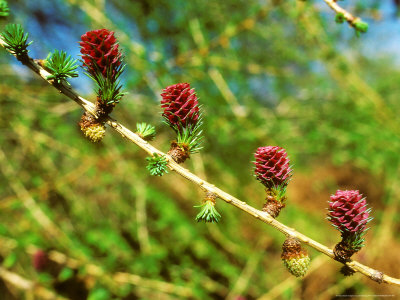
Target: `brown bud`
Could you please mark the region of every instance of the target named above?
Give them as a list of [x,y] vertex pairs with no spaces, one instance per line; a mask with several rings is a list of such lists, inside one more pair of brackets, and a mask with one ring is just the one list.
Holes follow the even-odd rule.
[[209,201],[215,204],[218,197],[215,193],[208,191],[207,191],[204,200],[203,198],[203,202],[205,202]]
[[86,112],[82,115],[81,119],[78,124],[79,125],[81,130],[88,139],[93,142],[98,142],[102,140],[105,134],[105,125],[93,117],[90,113]]
[[301,242],[296,238],[290,237],[285,240],[283,244],[281,257],[285,266],[291,274],[297,277],[301,277],[305,275],[308,269],[310,263],[310,259],[306,250],[301,247]]
[[307,256],[307,252],[303,249],[302,249],[300,240],[296,238],[292,237],[288,237],[285,241],[282,246],[282,253],[281,258],[284,259],[292,258],[294,256],[298,256],[301,254],[306,254]]

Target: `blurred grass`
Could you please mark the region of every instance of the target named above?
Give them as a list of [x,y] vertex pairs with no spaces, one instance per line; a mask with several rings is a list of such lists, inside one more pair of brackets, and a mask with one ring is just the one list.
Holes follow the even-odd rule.
[[[105,27],[116,30],[129,66],[124,82],[129,93],[112,115],[132,130],[137,122],[145,121],[156,125],[158,134],[153,144],[166,151],[173,132],[161,124],[158,101],[161,87],[178,82],[189,82],[195,87],[206,112],[205,133],[205,149],[185,164],[191,170],[221,188],[256,207],[263,206],[264,188],[251,177],[253,153],[257,147],[272,144],[286,147],[294,166],[294,177],[288,189],[290,201],[278,220],[331,247],[339,240],[339,236],[324,218],[327,198],[338,188],[357,188],[369,198],[375,219],[367,236],[367,245],[355,258],[394,277],[400,277],[396,254],[400,247],[398,234],[399,123],[396,112],[400,110],[397,99],[400,74],[393,60],[364,57],[360,50],[365,37],[358,39],[344,35],[348,28],[334,24],[312,5],[294,1],[237,1],[233,2],[183,1],[57,1],[37,1],[34,7],[22,0],[10,4],[12,15],[10,21],[22,22],[35,40],[36,54],[59,48],[58,35],[77,41],[85,31]],[[101,145],[93,145],[83,138],[76,124],[82,112],[77,106],[35,77],[19,68],[12,57],[1,51],[0,112],[0,219],[1,256],[3,267],[70,299],[169,299],[184,298],[207,299],[235,299],[240,296],[250,299],[330,299],[340,294],[397,294],[393,287],[377,284],[357,274],[347,279],[338,273],[340,266],[310,249],[312,263],[310,271],[303,280],[292,278],[280,262],[280,249],[284,238],[281,234],[222,203],[216,203],[223,217],[219,225],[195,223],[196,205],[202,200],[202,193],[177,175],[169,174],[161,178],[150,178],[145,167],[145,154],[110,131]],[[72,275],[60,276],[64,264],[55,262],[46,269],[48,276],[36,272],[31,265],[32,246],[61,253],[79,262]],[[2,283],[0,290],[5,299],[33,299],[32,291],[20,291],[8,283]],[[137,277],[128,284],[121,284],[120,272]],[[154,285],[146,285],[147,280],[155,280]]]

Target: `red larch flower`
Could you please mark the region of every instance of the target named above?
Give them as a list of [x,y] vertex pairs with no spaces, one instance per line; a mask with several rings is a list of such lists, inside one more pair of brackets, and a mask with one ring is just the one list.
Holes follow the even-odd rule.
[[114,74],[116,69],[121,63],[121,59],[122,55],[119,49],[119,46],[113,32],[106,29],[99,29],[97,30],[90,31],[81,36],[81,42],[80,42],[82,57],[84,61],[84,65],[92,75],[96,73],[96,70],[100,71],[105,77],[108,69],[106,68],[110,68]]
[[335,195],[333,195],[330,197],[328,218],[337,229],[342,232],[351,233],[360,232],[364,231],[365,227],[369,220],[369,211],[366,206],[367,206],[366,198],[363,198],[362,194],[360,194],[358,190],[338,190]]
[[269,189],[280,186],[286,186],[292,175],[292,170],[289,165],[290,161],[284,148],[276,146],[268,146],[266,147],[259,147],[255,154],[255,167],[256,165],[255,172],[256,178],[262,183]]
[[171,127],[176,128],[180,132],[181,132],[190,125],[195,126],[198,121],[200,116],[199,109],[199,105],[197,96],[193,88],[190,88],[190,83],[179,83],[167,87],[163,90],[161,104],[161,106],[164,110],[163,114],[162,114],[166,121]]

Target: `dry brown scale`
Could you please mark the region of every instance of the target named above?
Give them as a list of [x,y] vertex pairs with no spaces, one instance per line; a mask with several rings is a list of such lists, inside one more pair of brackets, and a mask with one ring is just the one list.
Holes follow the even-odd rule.
[[116,104],[117,103],[108,104],[104,103],[99,97],[97,97],[96,106],[96,114],[100,120],[106,119],[108,116],[113,110]]
[[262,209],[262,211],[266,212],[272,216],[274,218],[278,217],[279,214],[282,208],[283,209],[285,206],[284,202],[286,199],[286,197],[282,197],[281,201],[276,200],[276,199],[271,190],[267,189],[267,194],[266,201],[267,201],[264,205]]
[[170,149],[167,154],[171,156],[175,162],[179,164],[185,162],[190,156],[189,147],[185,145],[180,145],[175,141],[173,141],[172,140]]
[[203,201],[204,202],[210,201],[211,202],[215,205],[216,203],[216,198],[218,197],[215,193],[207,191],[205,197]]
[[282,251],[281,258],[284,259],[292,259],[293,257],[297,257],[301,255],[307,256],[307,251],[301,247],[301,242],[296,238],[290,237],[285,240],[285,241],[282,246],[283,253]]
[[345,276],[351,276],[356,272],[353,269],[346,265],[344,265],[340,270],[341,274],[343,274]]
[[349,261],[351,256],[358,251],[351,250],[353,249],[343,240],[337,244],[333,250],[335,257],[335,259],[339,261],[340,262],[345,262]]

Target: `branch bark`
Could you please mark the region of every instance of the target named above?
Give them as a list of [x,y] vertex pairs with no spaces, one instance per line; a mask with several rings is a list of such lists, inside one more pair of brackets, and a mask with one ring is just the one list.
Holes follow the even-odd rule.
[[0,278],[17,288],[17,289],[25,291],[27,293],[31,293],[35,295],[41,299],[48,300],[67,300],[67,298],[58,295],[51,290],[47,289],[35,282],[28,280],[21,276],[2,267],[0,267]]
[[[192,173],[188,170],[174,162],[170,156],[156,148],[141,138],[136,134],[111,117],[107,117],[106,123],[123,137],[134,143],[150,155],[158,154],[167,158],[169,170],[170,169],[188,180],[197,185],[206,192],[210,192],[216,194],[218,198],[233,206],[234,206],[261,221],[275,228],[285,235],[294,237],[318,251],[335,260],[334,254],[332,250],[326,246],[291,228],[273,218],[267,213],[259,210],[238,199]],[[22,63],[36,73],[61,93],[65,95],[74,101],[84,109],[97,118],[95,111],[95,105],[89,101],[81,97],[74,91],[70,87],[63,84],[57,84],[46,78],[51,74],[44,69],[33,59],[30,58]],[[343,263],[356,272],[358,272],[379,283],[386,283],[400,286],[400,279],[394,278],[384,274],[379,271],[362,264],[354,260]],[[4,47],[5,43],[0,36],[0,45]],[[326,3],[334,1],[324,0]]]
[[330,8],[338,14],[343,14],[344,19],[348,22],[350,26],[354,26],[354,23],[358,20],[360,20],[360,18],[358,18],[353,15],[343,8],[336,3],[336,0],[323,0]]

